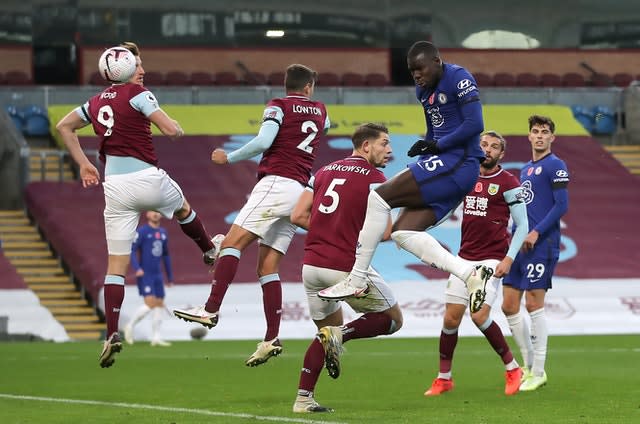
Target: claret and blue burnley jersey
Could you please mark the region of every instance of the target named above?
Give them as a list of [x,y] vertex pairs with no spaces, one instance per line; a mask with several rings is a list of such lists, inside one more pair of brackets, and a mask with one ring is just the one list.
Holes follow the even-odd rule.
[[521,171],[520,179],[523,190],[523,198],[527,207],[529,230],[536,230],[539,234],[539,238],[536,244],[536,248],[540,246],[542,248],[549,247],[556,249],[560,249],[560,219],[568,209],[568,192],[567,188],[570,178],[566,163],[551,152],[546,156],[536,161],[529,161]]

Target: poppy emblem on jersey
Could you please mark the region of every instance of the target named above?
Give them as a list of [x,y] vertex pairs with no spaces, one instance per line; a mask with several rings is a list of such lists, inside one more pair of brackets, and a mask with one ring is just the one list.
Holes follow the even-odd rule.
[[497,194],[500,186],[498,184],[490,183],[489,187],[488,188],[488,194],[493,195]]
[[431,106],[432,105],[434,104],[435,94],[435,93],[433,93],[429,96],[428,101],[428,102]]
[[530,176],[531,176],[533,172],[533,168],[530,167],[527,171],[527,175]]
[[161,236],[160,232],[155,232],[155,237],[156,239],[160,239],[161,237]]
[[540,166],[535,169],[535,173],[536,175],[540,175],[542,171],[542,167]]
[[482,182],[477,182],[475,186],[474,191],[478,193],[483,191],[483,186]]
[[447,97],[445,93],[439,93],[438,96],[438,100],[440,104],[444,104],[447,103]]

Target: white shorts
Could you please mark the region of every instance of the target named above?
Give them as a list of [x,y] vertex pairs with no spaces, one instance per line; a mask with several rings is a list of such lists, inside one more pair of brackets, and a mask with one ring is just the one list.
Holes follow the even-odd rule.
[[[460,304],[468,306],[469,296],[467,288],[464,282],[453,274],[451,274],[448,280],[445,292],[445,303]],[[493,307],[498,294],[501,278],[492,277],[487,283],[485,288],[486,292],[485,304]],[[495,267],[500,261],[494,259],[490,259],[481,261],[472,261],[457,257],[463,261],[470,267],[473,265],[482,264],[495,269]]]
[[260,238],[260,243],[270,247],[285,254],[294,235],[297,227],[290,220],[290,215],[304,189],[300,183],[291,179],[273,175],[266,175],[254,187],[247,201],[234,220],[234,224],[254,234]]
[[[332,286],[349,275],[349,273],[326,268],[317,267],[304,264],[302,270],[302,277],[309,304],[310,311],[310,315],[313,320],[321,320],[340,309],[340,303],[331,301],[325,301],[319,298],[317,294],[320,290]],[[354,311],[359,313],[376,312],[382,312],[394,306],[397,302],[390,288],[376,271],[370,267],[367,273],[367,281],[369,285],[369,294],[363,298],[349,298],[344,300]]]
[[166,218],[171,219],[175,211],[182,207],[185,200],[182,191],[177,183],[171,179],[165,171],[154,167],[135,172],[106,176],[103,184],[105,199],[104,220],[108,251],[112,255],[128,255],[131,251],[131,246],[139,223],[140,211],[156,211],[160,213]]

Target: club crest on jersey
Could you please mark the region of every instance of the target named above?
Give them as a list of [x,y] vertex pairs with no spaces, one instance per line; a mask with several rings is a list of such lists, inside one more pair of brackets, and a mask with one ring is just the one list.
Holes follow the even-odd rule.
[[536,168],[535,171],[535,175],[540,175],[542,171],[542,167],[540,166]]
[[498,184],[490,183],[489,187],[488,188],[488,194],[493,195],[497,194],[500,186]]
[[439,93],[438,96],[438,100],[440,104],[446,104],[447,102],[447,97],[445,93]]

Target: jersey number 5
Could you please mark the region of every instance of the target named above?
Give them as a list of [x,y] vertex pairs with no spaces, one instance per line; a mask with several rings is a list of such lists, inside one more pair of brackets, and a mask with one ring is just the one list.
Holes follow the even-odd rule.
[[318,133],[318,129],[316,125],[313,121],[303,121],[301,128],[302,133],[306,134],[309,133],[309,135],[296,147],[302,150],[307,153],[312,153],[314,149],[310,145],[315,138]]
[[333,189],[339,185],[343,185],[347,180],[343,178],[334,178],[331,182],[324,194],[324,196],[331,197],[331,203],[328,205],[321,203],[317,209],[321,212],[327,214],[333,213],[338,207],[340,200],[339,194]]

